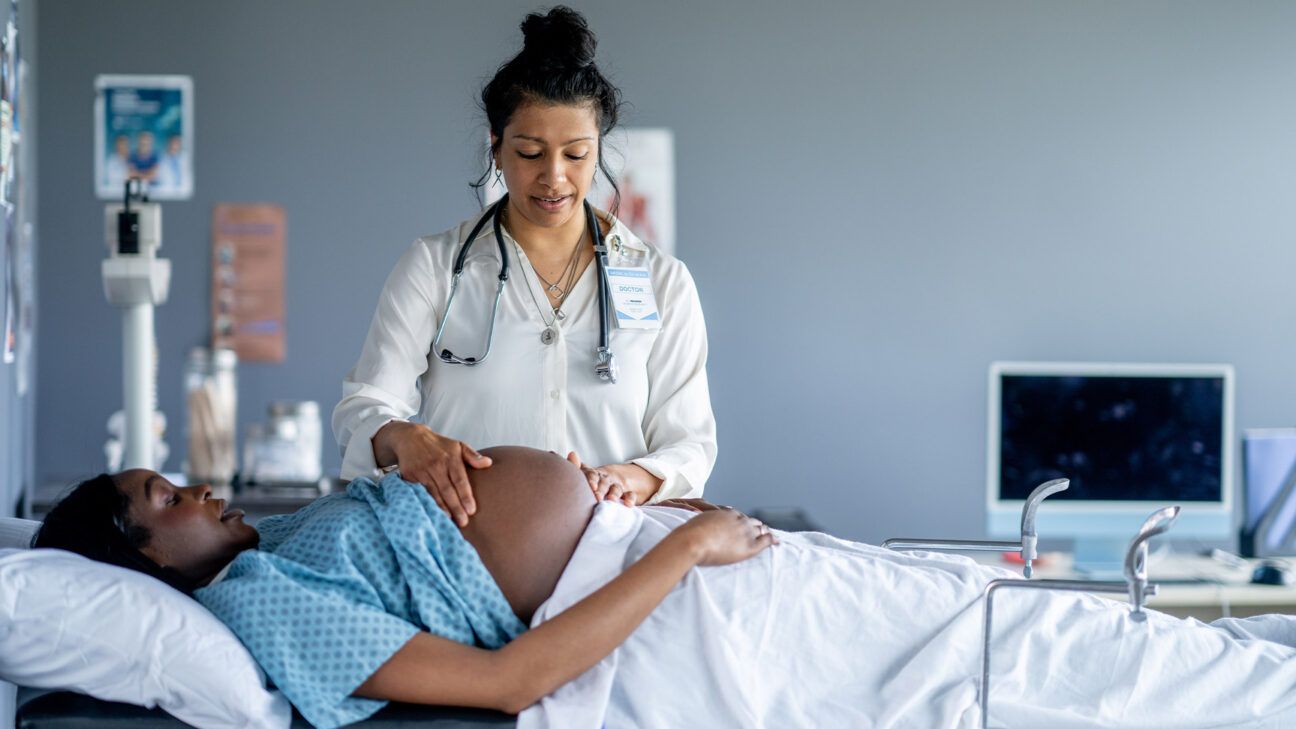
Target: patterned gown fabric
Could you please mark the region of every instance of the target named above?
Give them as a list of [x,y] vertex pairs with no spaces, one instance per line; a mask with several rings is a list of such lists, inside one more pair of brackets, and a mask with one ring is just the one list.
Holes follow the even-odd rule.
[[364,720],[387,703],[349,695],[420,630],[469,645],[498,648],[526,630],[474,550],[422,486],[408,483],[393,474],[378,483],[362,478],[350,483],[345,493],[322,497],[294,514],[263,519],[256,525],[261,536],[260,548],[239,554],[223,581],[197,591],[195,597],[233,630],[274,682],[312,725],[327,728]]

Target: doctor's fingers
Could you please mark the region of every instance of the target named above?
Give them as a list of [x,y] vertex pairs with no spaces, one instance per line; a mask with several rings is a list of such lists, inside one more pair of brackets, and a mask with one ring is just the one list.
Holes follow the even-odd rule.
[[611,500],[620,498],[625,491],[624,486],[609,472],[591,469],[587,474],[590,480],[591,487],[595,494],[597,500]]
[[458,491],[450,478],[447,470],[443,468],[439,469],[433,469],[433,476],[424,481],[430,493],[443,504],[443,508],[459,526],[466,526],[468,519],[468,513],[461,501]]
[[447,478],[457,493],[458,499],[468,515],[474,514],[476,510],[471,486],[463,460],[455,460],[447,464]]
[[411,470],[402,473],[403,478],[411,482],[420,484],[429,494],[441,509],[457,522],[458,518],[453,507],[447,501],[443,494],[444,488],[433,475],[433,471],[429,469]]
[[463,462],[476,469],[481,469],[488,468],[492,463],[492,459],[488,456],[483,455],[465,443],[459,442]]
[[433,487],[443,503],[447,512],[459,527],[466,526],[468,522],[468,515],[461,503],[458,495],[453,486],[441,484]]
[[614,500],[624,500],[627,495],[633,496],[624,487],[621,483],[612,482],[607,489],[604,498],[609,501]]

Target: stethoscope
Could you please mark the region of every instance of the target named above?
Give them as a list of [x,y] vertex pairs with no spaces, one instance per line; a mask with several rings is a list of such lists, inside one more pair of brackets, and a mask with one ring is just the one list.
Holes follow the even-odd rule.
[[[450,295],[446,304],[446,309],[431,348],[443,363],[472,366],[484,362],[489,355],[493,341],[493,334],[499,303],[509,275],[508,253],[501,230],[501,217],[508,200],[507,193],[479,219],[458,251],[453,269]],[[475,241],[488,221],[492,223],[501,261],[496,294],[484,353],[479,357],[460,357],[445,349],[440,349],[440,341],[445,328],[463,271],[467,255]],[[608,312],[610,305],[610,290],[607,279],[607,251],[601,231],[591,205],[585,200],[584,210],[594,243],[598,285],[600,329],[599,345],[596,351],[595,372],[599,379],[614,384],[618,378],[614,356],[609,346],[609,331]]]

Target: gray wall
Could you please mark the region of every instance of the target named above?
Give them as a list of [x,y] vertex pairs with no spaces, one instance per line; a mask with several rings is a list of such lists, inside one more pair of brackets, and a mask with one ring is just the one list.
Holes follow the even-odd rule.
[[[697,278],[711,333],[710,377],[722,448],[708,495],[741,506],[797,504],[840,535],[871,540],[913,531],[970,537],[983,533],[986,367],[994,359],[1232,362],[1238,369],[1238,426],[1281,426],[1296,420],[1296,310],[1289,296],[1296,241],[1296,3],[1035,2],[581,3],[600,39],[600,59],[633,104],[628,124],[672,127],[677,144],[678,250]],[[119,404],[120,323],[100,293],[101,205],[91,196],[92,81],[101,73],[191,73],[196,89],[197,197],[165,206],[165,253],[174,264],[171,301],[158,312],[161,405],[173,422],[171,444],[180,446],[182,353],[208,336],[209,212],[218,201],[274,201],[289,215],[288,360],[241,368],[241,413],[255,420],[272,398],[314,398],[330,409],[360,346],[382,281],[412,237],[448,227],[475,210],[465,182],[477,175],[483,126],[472,101],[482,82],[520,43],[517,28],[529,2],[113,2],[42,0],[41,227],[43,232],[38,459],[42,479],[62,479],[100,469],[104,419]]]

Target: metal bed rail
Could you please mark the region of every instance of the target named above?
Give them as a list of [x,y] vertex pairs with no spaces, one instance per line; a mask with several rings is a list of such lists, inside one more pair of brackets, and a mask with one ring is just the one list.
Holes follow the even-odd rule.
[[1031,492],[1024,503],[1021,518],[1021,538],[1017,541],[969,540],[895,538],[882,542],[883,548],[899,551],[964,551],[1019,552],[1024,562],[1023,575],[1029,579],[1033,573],[1033,561],[1038,557],[1037,546],[1038,541],[1035,524],[1039,505],[1049,496],[1068,489],[1070,485],[1069,479],[1061,478],[1042,483]]
[[1144,608],[1147,597],[1157,594],[1157,585],[1148,581],[1147,564],[1148,540],[1168,531],[1178,517],[1180,506],[1171,506],[1157,510],[1146,519],[1130,543],[1124,561],[1124,581],[1095,581],[1048,579],[1042,580],[998,579],[990,581],[985,590],[981,677],[978,689],[982,729],[989,729],[989,715],[992,625],[994,596],[997,591],[1008,589],[1071,591],[1098,593],[1128,594],[1130,603],[1128,618],[1133,624],[1144,624],[1148,618]]

